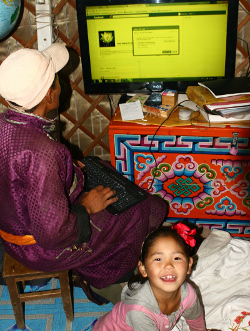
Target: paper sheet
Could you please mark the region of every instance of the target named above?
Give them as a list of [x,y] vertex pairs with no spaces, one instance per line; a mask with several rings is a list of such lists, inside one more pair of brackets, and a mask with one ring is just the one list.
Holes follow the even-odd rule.
[[121,116],[123,121],[142,119],[144,118],[144,117],[140,100],[137,100],[137,101],[129,103],[123,103],[118,106],[120,106]]

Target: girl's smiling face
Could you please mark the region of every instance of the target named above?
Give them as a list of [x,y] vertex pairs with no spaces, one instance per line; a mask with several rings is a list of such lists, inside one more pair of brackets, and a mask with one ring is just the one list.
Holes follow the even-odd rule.
[[148,277],[150,285],[153,291],[156,298],[156,300],[158,295],[162,296],[167,293],[172,294],[170,295],[177,293],[182,284],[185,280],[187,274],[190,274],[193,261],[191,257],[188,259],[183,249],[176,241],[173,237],[169,236],[167,237],[158,237],[150,248],[149,253],[145,261],[145,266],[139,261],[139,269],[143,277]]

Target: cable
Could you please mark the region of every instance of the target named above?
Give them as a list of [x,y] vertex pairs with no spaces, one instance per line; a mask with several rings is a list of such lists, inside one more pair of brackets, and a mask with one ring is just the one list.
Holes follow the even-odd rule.
[[[154,183],[158,166],[157,163],[156,159],[152,151],[152,145],[155,137],[157,133],[163,125],[169,118],[172,113],[173,113],[176,108],[180,106],[183,102],[189,101],[191,100],[184,100],[182,101],[173,107],[171,111],[165,120],[159,125],[157,129],[153,135],[152,139],[150,144],[149,151],[153,158],[155,163],[155,172],[154,170],[152,181],[147,191],[151,190],[152,187]],[[166,175],[163,172],[163,174],[165,177],[167,179]]]
[[[51,21],[50,19],[54,20],[54,15],[52,14],[47,10],[37,10],[36,13],[36,18],[35,16],[36,22],[36,23],[47,24],[37,29],[41,29],[48,26],[51,26]],[[47,22],[42,19],[44,18],[48,18],[48,21]]]
[[116,109],[113,98],[112,98],[110,94],[107,94],[109,102],[111,114],[111,119],[113,117],[114,109]]
[[[154,170],[152,181],[147,191],[150,191],[155,181],[155,179],[158,167],[156,159],[152,150],[152,146],[156,135],[165,122],[169,119],[170,116],[174,111],[177,107],[181,106],[181,104],[190,100],[186,99],[188,100],[184,100],[179,103],[174,107],[173,108],[166,119],[159,125],[157,129],[153,135],[152,139],[150,144],[149,151],[152,156],[154,160],[155,166],[155,172]],[[201,115],[201,113],[198,106],[196,106],[198,110],[199,114],[195,117],[191,118],[191,125],[196,128],[200,130],[207,130],[211,125],[211,123],[209,117],[208,118],[209,126],[204,128],[197,126],[195,126],[192,122]],[[168,179],[166,175],[163,172],[163,174],[167,180]]]
[[[36,10],[36,17],[35,15],[36,24],[37,26],[41,25],[43,26],[37,27],[37,30],[40,30],[51,26],[53,32],[53,36],[52,36],[54,41],[57,41],[59,34],[59,28],[58,24],[55,24],[54,21],[55,17],[53,13],[52,13],[48,10]],[[48,19],[46,22],[46,18]]]

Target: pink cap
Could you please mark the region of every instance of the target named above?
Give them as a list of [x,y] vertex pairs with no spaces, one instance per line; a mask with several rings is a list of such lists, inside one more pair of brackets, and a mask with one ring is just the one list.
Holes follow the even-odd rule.
[[8,103],[14,102],[20,106],[19,110],[31,109],[37,105],[42,101],[53,82],[55,77],[55,74],[65,66],[69,58],[69,53],[65,46],[59,43],[54,43],[42,52],[38,51],[39,50],[25,48],[17,51],[9,55],[2,63],[0,67],[0,93],[4,99],[5,98]]

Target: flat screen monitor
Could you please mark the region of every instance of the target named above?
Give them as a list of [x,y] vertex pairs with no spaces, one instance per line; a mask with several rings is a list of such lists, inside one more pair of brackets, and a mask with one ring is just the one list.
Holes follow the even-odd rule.
[[238,0],[213,1],[183,0],[76,0],[80,44],[85,94],[146,93],[150,90],[161,91],[168,88],[184,92],[189,85],[195,85],[200,81],[234,77],[236,53],[238,6]]

